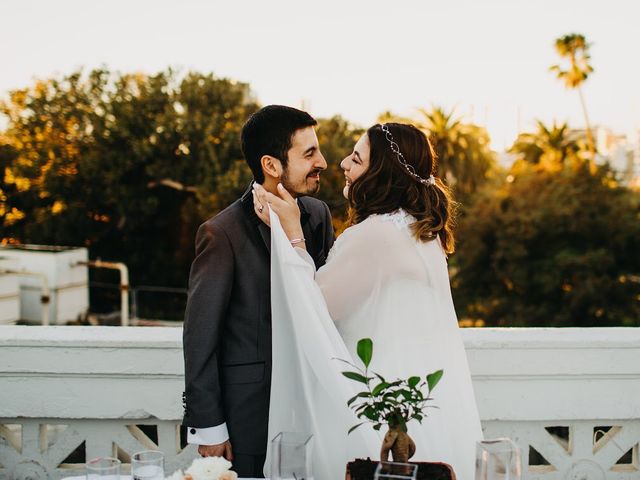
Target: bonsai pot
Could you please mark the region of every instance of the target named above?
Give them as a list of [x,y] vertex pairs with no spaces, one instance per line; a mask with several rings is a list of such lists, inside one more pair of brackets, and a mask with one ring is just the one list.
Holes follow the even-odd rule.
[[[418,466],[417,480],[456,480],[455,472],[449,464],[438,462],[409,462]],[[346,471],[345,480],[373,480],[375,471],[379,462],[368,459],[357,459],[348,463],[346,467]]]

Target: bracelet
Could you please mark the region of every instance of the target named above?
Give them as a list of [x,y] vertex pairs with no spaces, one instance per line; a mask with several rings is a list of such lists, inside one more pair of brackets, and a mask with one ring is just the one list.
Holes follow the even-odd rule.
[[291,245],[294,246],[299,245],[297,244],[303,243],[306,241],[305,238],[298,238],[290,240]]

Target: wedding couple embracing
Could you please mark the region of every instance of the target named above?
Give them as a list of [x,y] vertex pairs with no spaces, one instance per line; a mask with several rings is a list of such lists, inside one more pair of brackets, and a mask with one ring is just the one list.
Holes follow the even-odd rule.
[[446,256],[455,249],[452,227],[453,201],[444,183],[435,176],[436,160],[432,146],[423,132],[410,124],[388,123],[370,127],[340,164],[345,174],[344,194],[348,201],[350,226],[335,240],[329,208],[312,196],[320,190],[320,174],[327,167],[315,131],[316,122],[308,113],[289,107],[270,105],[251,116],[242,129],[242,149],[255,181],[239,200],[200,226],[196,238],[196,255],[192,265],[184,327],[185,391],[183,398],[188,439],[203,456],[223,456],[231,460],[239,477],[262,477],[268,471],[268,442],[282,430],[314,434],[314,470],[317,480],[343,479],[346,462],[357,457],[378,459],[383,433],[364,426],[347,435],[357,419],[346,403],[357,388],[342,375],[343,359],[357,364],[356,347],[359,338],[372,338],[374,347],[371,369],[387,378],[407,377],[444,369],[444,375],[433,394],[435,406],[421,423],[409,422],[409,433],[417,445],[414,460],[448,462],[461,480],[473,479],[476,442],[483,438],[466,357],[451,296]]

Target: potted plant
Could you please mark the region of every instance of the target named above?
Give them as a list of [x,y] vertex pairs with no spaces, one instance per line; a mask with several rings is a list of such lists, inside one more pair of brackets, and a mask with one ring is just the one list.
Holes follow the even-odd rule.
[[[373,355],[373,343],[370,338],[360,339],[357,345],[357,353],[364,366],[364,370],[348,361],[342,360],[356,370],[341,372],[346,378],[364,385],[365,389],[348,400],[347,405],[353,409],[357,417],[364,420],[349,429],[348,434],[366,423],[372,423],[375,430],[380,430],[385,424],[387,428],[380,451],[380,461],[389,461],[389,452],[394,462],[407,463],[414,454],[416,447],[408,432],[407,423],[412,420],[417,420],[420,424],[427,415],[426,408],[438,408],[430,404],[433,400],[431,393],[443,376],[444,370],[438,370],[423,377],[413,376],[406,379],[387,380],[381,375],[368,369]],[[455,479],[455,474],[448,464],[416,462],[418,466],[418,478]],[[357,460],[347,465],[347,479],[372,478],[378,462],[367,460]]]

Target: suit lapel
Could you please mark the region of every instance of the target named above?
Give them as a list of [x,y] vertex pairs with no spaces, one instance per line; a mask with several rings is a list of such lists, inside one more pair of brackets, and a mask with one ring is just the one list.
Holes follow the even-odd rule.
[[313,237],[311,226],[311,222],[309,222],[310,214],[307,210],[304,202],[298,199],[298,207],[299,205],[301,215],[300,219],[303,232],[306,242],[306,247],[312,256],[313,254],[310,252],[314,252]]
[[270,229],[259,219],[254,210],[252,191],[252,182],[242,196],[241,199],[242,206],[246,216],[248,219],[251,226],[251,231],[257,233],[266,248],[268,253],[270,253],[270,247],[271,243],[270,236]]
[[271,235],[270,228],[261,221],[259,222],[258,229],[259,231],[262,239],[266,247],[268,252],[270,253],[271,239]]

